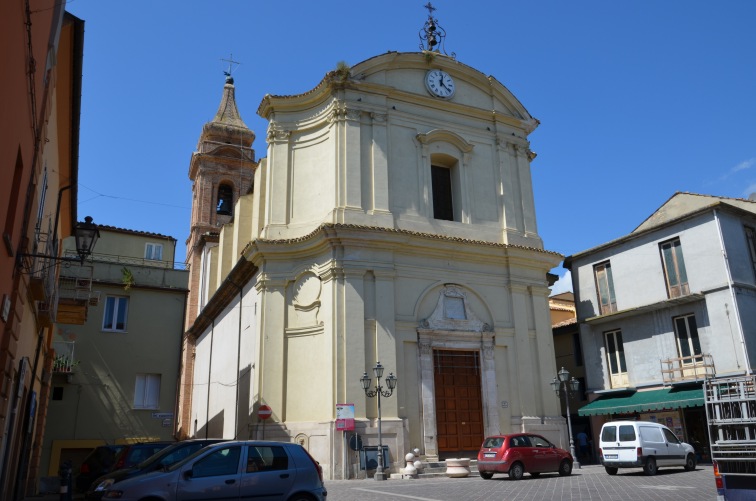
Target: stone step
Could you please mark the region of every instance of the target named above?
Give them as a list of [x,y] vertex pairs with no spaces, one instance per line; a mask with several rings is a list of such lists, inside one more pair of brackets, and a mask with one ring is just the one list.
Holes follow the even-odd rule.
[[[421,461],[422,465],[422,469],[418,472],[417,479],[429,479],[442,477],[446,477],[446,463],[443,461]],[[477,460],[471,459],[470,462],[470,476],[478,476]],[[390,476],[391,479],[408,479],[413,478],[406,475],[399,473],[392,473]]]

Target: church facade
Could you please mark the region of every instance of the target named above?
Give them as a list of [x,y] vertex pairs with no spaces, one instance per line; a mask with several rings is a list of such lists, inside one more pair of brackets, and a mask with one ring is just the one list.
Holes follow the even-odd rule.
[[[405,454],[416,447],[428,458],[459,457],[477,450],[485,435],[521,431],[537,432],[566,448],[566,426],[550,383],[556,365],[549,313],[547,274],[563,257],[545,249],[537,231],[530,163],[534,156],[527,137],[539,123],[499,81],[438,52],[387,53],[330,73],[311,91],[295,96],[264,96],[257,113],[268,121],[266,158],[256,160],[251,145],[255,135],[244,124],[236,108],[233,80],[227,80],[218,114],[204,129],[189,171],[194,184],[192,222],[187,254],[191,269],[177,426],[182,437],[260,438],[301,442],[321,464],[328,478],[350,478],[365,474],[348,442],[356,433],[365,447],[379,445],[377,400],[366,395],[359,378],[379,362],[399,380],[393,395],[381,400],[381,440],[388,448],[390,469],[399,471]],[[337,428],[337,404],[354,404],[355,431]],[[257,412],[263,404],[271,409],[271,417],[262,421]]]

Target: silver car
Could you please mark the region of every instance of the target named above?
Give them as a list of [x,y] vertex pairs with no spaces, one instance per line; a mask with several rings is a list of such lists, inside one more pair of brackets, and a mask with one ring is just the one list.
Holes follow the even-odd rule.
[[327,494],[323,481],[321,467],[303,447],[294,443],[253,441],[232,441],[208,446],[167,469],[132,478],[115,484],[103,494],[103,500],[137,501],[148,499],[152,501],[194,501],[210,499],[239,500],[244,499],[294,501],[325,501]]

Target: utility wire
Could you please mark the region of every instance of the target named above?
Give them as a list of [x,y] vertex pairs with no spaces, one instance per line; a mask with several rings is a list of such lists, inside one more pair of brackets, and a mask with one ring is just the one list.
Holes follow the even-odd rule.
[[100,198],[109,198],[117,200],[121,200],[133,202],[149,204],[184,209],[191,209],[187,206],[176,205],[152,201],[142,200],[101,193],[96,190],[89,187],[79,182],[79,186],[80,186],[89,190],[96,194],[97,196],[89,198],[78,203],[83,204],[95,199]]

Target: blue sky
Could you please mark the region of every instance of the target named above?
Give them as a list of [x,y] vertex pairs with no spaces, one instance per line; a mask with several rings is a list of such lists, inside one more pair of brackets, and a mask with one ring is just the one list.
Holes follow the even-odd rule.
[[[756,2],[749,0],[722,1],[678,0],[589,1],[533,0],[526,2],[434,0],[435,16],[447,32],[446,49],[460,61],[500,80],[542,124],[529,138],[538,157],[531,163],[539,231],[547,249],[570,255],[627,234],[677,191],[741,198],[756,191]],[[187,168],[203,125],[213,117],[220,101],[228,55],[242,63],[233,71],[240,114],[257,136],[254,145],[258,157],[265,156],[266,122],[255,113],[264,94],[294,94],[308,91],[342,60],[352,65],[387,51],[418,52],[418,32],[427,18],[426,2],[338,0],[271,2],[232,0],[169,0],[151,1],[69,0],[67,10],[85,21],[85,31],[79,177],[79,219],[91,214],[97,223],[172,236],[178,240],[177,260],[183,261],[189,228],[191,191]]]

